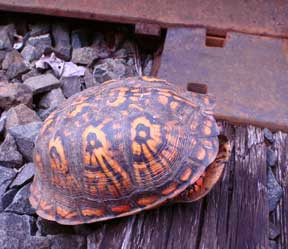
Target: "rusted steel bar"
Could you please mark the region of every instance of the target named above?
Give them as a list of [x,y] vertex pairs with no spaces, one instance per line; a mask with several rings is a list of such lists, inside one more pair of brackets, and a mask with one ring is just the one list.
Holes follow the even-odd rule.
[[253,0],[249,1],[211,0],[206,1],[196,0],[176,0],[162,1],[148,0],[144,1],[140,0],[124,0],[120,1],[114,0],[97,1],[91,0],[82,1],[76,0],[60,0],[56,1],[36,0],[0,0],[0,9],[8,11],[16,11],[61,16],[73,17],[85,19],[89,19],[128,23],[134,23],[143,22],[160,24],[162,27],[181,26],[201,26],[211,28],[216,28],[228,31],[236,31],[273,36],[288,37],[288,1],[271,1]]
[[191,82],[207,84],[208,88],[208,92],[214,94],[217,99],[216,117],[237,123],[250,124],[288,131],[288,86],[287,82],[288,76],[288,40],[284,39],[263,37],[232,32],[227,33],[226,37],[222,43],[207,43],[207,37],[206,30],[202,28],[172,28],[168,30],[159,68],[158,76],[187,88],[187,83]]

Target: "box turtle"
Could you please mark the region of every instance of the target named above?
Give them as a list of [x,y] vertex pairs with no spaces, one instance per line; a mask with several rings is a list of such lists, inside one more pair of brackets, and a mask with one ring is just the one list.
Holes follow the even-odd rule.
[[213,116],[214,98],[209,95],[189,92],[163,80],[147,77],[139,77],[105,82],[100,86],[87,89],[67,100],[46,118],[35,145],[34,156],[36,171],[31,188],[30,201],[38,215],[46,219],[70,225],[95,222],[130,215],[170,202],[191,202],[205,195],[219,179],[229,155],[228,141],[224,136],[220,137],[217,124]]

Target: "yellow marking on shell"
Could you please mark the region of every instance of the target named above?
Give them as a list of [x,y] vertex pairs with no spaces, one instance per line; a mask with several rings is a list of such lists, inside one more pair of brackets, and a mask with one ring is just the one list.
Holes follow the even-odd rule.
[[[152,124],[146,117],[142,116],[135,119],[131,124],[131,131],[132,151],[133,155],[141,155],[142,152],[146,159],[151,165],[152,174],[155,175],[161,174],[164,169],[160,163],[156,161],[153,155],[150,151],[151,150],[155,155],[158,151],[157,147],[161,144],[161,129],[160,125]],[[150,173],[145,163],[134,163],[134,171],[136,180],[139,185],[143,185],[143,182],[152,180]],[[144,140],[149,135],[144,131],[140,129],[139,134],[136,127],[141,124],[145,126],[150,130],[150,136],[151,138],[146,141]],[[136,139],[137,135],[143,138],[143,143],[138,143]],[[141,179],[141,171],[144,175]]]
[[211,131],[212,132],[210,127],[206,126],[204,126],[203,131],[204,135],[209,136],[211,135]]
[[53,175],[51,179],[52,184],[56,186],[59,186],[64,189],[68,190],[72,193],[76,191],[81,191],[81,187],[79,182],[78,181],[75,177],[76,176],[68,175],[64,176],[66,175],[53,174]]
[[157,146],[160,142],[160,134],[158,138],[157,136],[158,142],[157,144],[155,141],[156,140],[150,139],[147,140],[147,144],[149,147],[153,152],[153,153],[157,153]]
[[67,129],[66,128],[63,132],[64,136],[66,137],[70,137],[72,135],[72,131]]
[[147,133],[144,131],[140,131],[139,134],[140,137],[145,138],[147,137]]
[[37,213],[40,217],[45,217],[45,219],[50,220],[55,220],[55,215],[51,213],[50,214],[40,209],[39,210],[38,208]]
[[145,109],[140,106],[135,104],[129,104],[129,108],[132,108],[130,109],[134,108],[139,110],[142,111]]
[[141,145],[136,142],[133,141],[132,144],[132,148],[133,154],[137,155],[141,155],[142,151],[142,149]]
[[137,96],[132,96],[128,98],[132,101],[133,101],[137,102],[139,99]]
[[43,169],[43,164],[41,156],[39,152],[36,152],[34,156],[34,160],[38,170],[40,170],[42,172],[44,168]]
[[145,76],[142,76],[142,78],[144,81],[153,82],[159,82],[160,81],[161,82],[166,83],[166,81],[158,78]]
[[[65,174],[68,170],[68,165],[65,154],[63,145],[60,137],[59,136],[52,138],[49,142],[48,147],[50,163],[52,169],[60,171]],[[55,155],[54,151],[52,151],[53,147],[55,149],[57,154]],[[53,153],[52,155],[50,154]]]
[[173,161],[176,157],[178,153],[176,149],[167,149],[162,151],[163,156],[165,156],[168,160]]
[[112,193],[113,197],[117,198],[118,196],[119,198],[119,191],[116,190],[118,189],[114,188],[116,187],[112,185],[108,185],[108,189],[111,195]]
[[118,205],[120,206],[115,206],[111,208],[111,211],[117,213],[123,213],[128,212],[131,208],[131,206],[129,205]]
[[158,96],[158,100],[162,105],[166,105],[168,102],[168,100],[167,96],[161,95]]
[[125,110],[124,110],[120,112],[122,116],[128,116],[129,114],[129,112]]
[[149,196],[138,199],[137,204],[142,206],[146,206],[153,203],[154,202],[159,198],[159,197],[155,195],[153,196]]
[[80,127],[81,125],[80,121],[78,120],[74,122],[74,124],[76,127]]
[[39,206],[41,209],[46,211],[50,211],[54,208],[53,207],[52,205],[47,203],[46,201],[42,200],[41,199]]
[[150,164],[150,168],[153,174],[153,176],[155,176],[161,174],[164,170],[163,166],[158,162],[156,161],[154,157],[151,153],[146,145],[141,146],[143,147],[143,152],[145,156],[145,157]]
[[85,122],[89,122],[90,118],[89,120],[89,113],[87,112],[83,114],[82,117]]
[[162,194],[165,195],[167,195],[171,193],[176,190],[177,186],[177,184],[175,183],[170,184],[167,188],[166,187],[163,191],[162,189]]
[[84,208],[86,209],[82,209],[81,212],[83,216],[102,216],[104,212],[103,209],[92,209]]
[[164,167],[166,167],[164,168],[170,172],[171,170],[170,165],[168,160],[161,155],[159,155],[159,159]]
[[182,103],[188,104],[190,106],[194,108],[195,108],[199,105],[198,104],[191,101],[178,95],[173,90],[167,89],[161,89],[161,95],[168,97],[169,97],[173,96],[174,100],[179,102]]
[[204,147],[208,149],[212,149],[213,147],[213,143],[209,140],[203,140],[202,143]]
[[[113,183],[119,192],[121,192],[121,186],[119,180],[117,180],[113,173],[107,166],[105,163],[105,159],[107,162],[113,170],[113,171],[118,173],[122,178],[122,182],[126,187],[131,186],[131,182],[130,178],[128,174],[118,162],[113,158],[110,150],[112,146],[110,142],[107,138],[105,133],[101,130],[105,125],[113,119],[105,119],[101,124],[96,127],[91,125],[87,127],[84,131],[82,135],[82,139],[83,143],[82,147],[82,151],[84,158],[83,162],[87,165],[92,165],[96,167],[100,167],[103,171],[106,177],[108,177]],[[93,148],[92,155],[87,149],[90,144],[88,144],[87,138],[89,134],[95,134],[97,140],[101,142],[102,146]]]
[[[139,88],[136,88],[129,90],[134,93],[139,93],[140,91],[140,89]],[[131,98],[131,97],[130,96],[130,98]]]
[[53,115],[49,114],[51,115],[45,120],[43,125],[41,129],[41,135],[43,135],[52,123],[54,120],[54,115],[52,114]]
[[71,111],[67,113],[67,117],[70,118],[76,117],[77,115],[83,111],[83,108],[88,107],[92,107],[90,108],[96,107],[92,104],[88,103],[80,103],[76,105],[73,105],[74,109]]
[[183,174],[181,175],[180,180],[184,182],[188,180],[190,177],[192,173],[192,169],[190,168],[186,168]]
[[[133,165],[135,177],[136,181],[140,186],[143,185],[148,182],[151,182],[152,180],[150,173],[145,163],[134,163]],[[144,179],[142,178],[141,173],[141,171],[144,175]]]
[[119,79],[110,79],[112,80],[108,80],[102,83],[101,85],[106,85],[107,84],[113,83],[117,82],[115,83],[119,82]]
[[201,147],[200,149],[199,147],[199,149],[196,156],[199,161],[200,159],[200,161],[204,159],[206,155],[206,153],[205,149]]
[[[111,97],[116,95],[114,94],[118,94],[118,97],[117,95],[116,100],[112,101],[108,100],[106,103],[107,106],[115,107],[119,106],[125,102],[126,100],[126,94],[129,89],[130,88],[122,88],[117,91],[113,91],[108,95]],[[111,96],[109,95],[112,94]]]
[[56,206],[56,211],[58,215],[64,218],[70,219],[71,218],[78,216],[78,213],[76,212],[70,212],[70,210],[67,210],[58,206],[57,208]]
[[[84,187],[88,193],[95,192],[96,189],[99,193],[104,193],[107,182],[107,178],[103,172],[97,171],[96,172],[86,169],[84,172]],[[86,179],[87,177],[87,181]]]
[[203,100],[204,103],[208,105],[210,102],[208,97],[204,97]]
[[114,128],[112,129],[118,130],[116,129],[121,129],[121,124],[117,122],[115,123],[114,123],[112,127]]
[[190,125],[191,130],[194,131],[196,130],[199,124],[197,121],[192,121],[192,123]]
[[179,106],[179,103],[178,103],[174,101],[173,100],[170,104],[170,108],[174,110]]

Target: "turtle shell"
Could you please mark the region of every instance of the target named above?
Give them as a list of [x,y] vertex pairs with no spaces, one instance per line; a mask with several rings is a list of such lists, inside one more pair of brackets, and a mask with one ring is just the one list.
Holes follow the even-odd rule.
[[218,128],[212,113],[215,102],[214,98],[208,95],[192,93],[159,79],[143,77],[109,81],[99,86],[87,89],[67,100],[45,120],[35,145],[34,160],[36,167],[36,172],[31,188],[30,202],[39,216],[49,220],[53,220],[63,224],[76,224],[96,222],[132,214],[154,207],[176,196],[197,180],[207,167],[216,157],[218,150]]

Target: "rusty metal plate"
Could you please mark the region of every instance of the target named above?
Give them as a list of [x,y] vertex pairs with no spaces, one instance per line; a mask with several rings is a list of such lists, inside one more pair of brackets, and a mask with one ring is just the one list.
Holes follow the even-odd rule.
[[270,38],[252,35],[248,35],[232,32],[228,33],[224,42],[224,47],[210,47],[206,46],[206,30],[201,28],[173,28],[168,30],[161,60],[161,64],[158,72],[158,76],[186,87],[188,82],[203,83],[208,85],[208,91],[217,97],[216,117],[239,123],[247,123],[270,128],[288,131],[288,39]]
[[39,0],[0,0],[0,9],[4,10],[36,13],[60,16],[74,17],[88,19],[111,21],[130,23],[144,22],[161,24],[162,27],[175,26],[203,26],[214,29],[215,28],[230,31],[238,31],[250,33],[264,34],[274,36],[288,37],[288,1],[282,0],[274,1],[252,0],[247,1],[245,0],[234,1],[228,0],[209,0],[205,1],[199,0],[172,0],[166,1],[144,0],[120,0],[104,0],[100,1],[90,0],[81,1],[77,0],[59,0],[55,1]]

